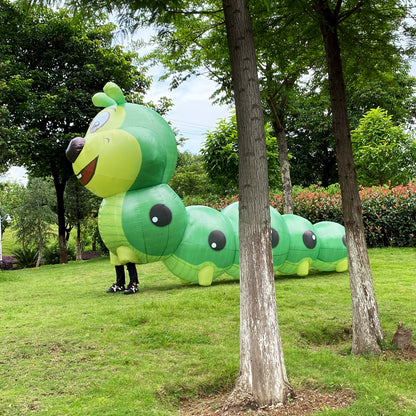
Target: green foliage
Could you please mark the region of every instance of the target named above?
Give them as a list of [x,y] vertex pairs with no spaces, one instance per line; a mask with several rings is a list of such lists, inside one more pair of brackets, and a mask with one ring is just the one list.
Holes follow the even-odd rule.
[[416,182],[411,182],[407,186],[399,185],[393,188],[382,187],[362,188],[360,192],[363,208],[363,219],[365,227],[366,236],[369,247],[384,247],[388,246],[409,247],[416,247]]
[[29,247],[22,248],[18,248],[12,251],[12,255],[16,260],[15,267],[22,268],[26,268],[35,267],[37,262],[38,256],[38,252],[37,248]]
[[26,188],[19,188],[20,195],[16,205],[14,206],[13,211],[14,218],[13,225],[16,235],[17,240],[21,243],[22,248],[37,246],[40,251],[42,251],[43,242],[48,240],[54,234],[51,225],[57,222],[56,214],[52,210],[54,198],[54,192],[53,185],[50,180],[44,180],[40,178],[34,178],[29,181]]
[[365,186],[382,185],[389,183],[396,185],[407,182],[416,176],[416,140],[400,126],[394,125],[392,118],[386,111],[378,107],[367,112],[362,119],[357,129],[351,132],[353,145],[354,157],[359,183]]
[[[220,120],[214,130],[206,134],[206,139],[201,150],[202,158],[206,170],[211,180],[220,186],[229,194],[235,193],[238,189],[239,165],[237,127],[235,114],[228,119]],[[280,178],[279,159],[276,138],[271,136],[271,129],[269,125],[265,125],[266,137],[267,157],[270,187],[277,187],[280,183]]]
[[[40,415],[95,416],[109,415],[176,416],[183,410],[182,403],[209,394],[232,391],[239,371],[239,308],[240,286],[236,280],[222,278],[210,287],[202,288],[195,285],[183,285],[159,263],[140,265],[140,292],[132,296],[106,294],[105,290],[114,282],[114,270],[107,257],[87,261],[41,267],[35,270],[27,269],[0,272],[0,282],[2,323],[0,327],[1,385],[0,414],[6,416],[32,414]],[[323,411],[324,415],[365,416],[381,415],[398,416],[415,415],[414,387],[416,380],[415,362],[407,360],[406,353],[386,351],[379,357],[358,357],[350,354],[351,340],[351,307],[348,273],[318,273],[305,278],[282,276],[276,277],[276,296],[279,313],[279,325],[290,383],[297,389],[313,389],[331,394],[342,388],[348,389],[357,396],[349,408]],[[408,295],[416,292],[414,273],[416,261],[414,248],[369,250],[375,287],[386,342],[389,347],[399,320],[404,322],[405,328],[416,328],[416,316]]]
[[[42,264],[58,264],[60,261],[60,254],[58,242],[54,241],[44,247],[42,254]],[[67,246],[68,260],[75,260],[76,256],[76,250],[75,246],[68,242],[67,241]]]
[[201,156],[195,155],[188,152],[182,152],[184,153],[179,153],[177,167],[169,183],[172,189],[177,193],[179,197],[183,199],[187,196],[193,196],[220,193],[222,188],[215,184],[208,176],[201,159]]

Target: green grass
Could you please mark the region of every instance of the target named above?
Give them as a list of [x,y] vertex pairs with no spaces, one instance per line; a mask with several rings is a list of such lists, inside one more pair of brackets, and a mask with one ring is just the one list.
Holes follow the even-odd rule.
[[[22,270],[0,272],[0,415],[178,415],[179,398],[232,389],[239,366],[239,282],[226,278],[215,281],[213,286],[204,288],[193,285],[183,285],[159,263],[139,266],[140,292],[132,296],[106,294],[105,290],[115,281],[115,273],[107,258]],[[356,392],[357,398],[351,408],[321,413],[325,415],[416,415],[414,388],[416,384],[416,364],[393,356],[359,357],[350,355],[351,319],[348,274],[318,273],[305,278],[281,277],[275,279],[280,327],[288,376],[293,386],[329,389],[349,388]],[[406,327],[416,328],[416,248],[369,250],[382,323],[386,341],[390,343],[399,321],[404,321]]]

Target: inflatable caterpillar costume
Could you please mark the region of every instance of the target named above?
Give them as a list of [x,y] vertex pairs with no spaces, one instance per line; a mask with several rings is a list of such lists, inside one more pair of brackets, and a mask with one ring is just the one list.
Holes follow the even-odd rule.
[[[175,136],[167,122],[153,110],[136,104],[126,103],[123,93],[115,83],[106,83],[104,91],[93,96],[94,106],[105,108],[93,119],[84,138],[74,138],[69,145],[66,154],[80,183],[103,200],[99,212],[99,229],[103,240],[110,252],[111,262],[115,265],[163,261],[169,270],[183,280],[207,286],[217,277],[224,273],[239,279],[238,216],[238,203],[232,204],[220,212],[206,206],[190,206],[186,208],[181,200],[167,184],[176,167],[177,151]],[[344,226],[332,222],[322,222],[314,225],[304,218],[293,215],[280,215],[275,209],[270,208],[274,271],[286,274],[308,275],[310,266],[323,271],[347,271],[347,255]]]

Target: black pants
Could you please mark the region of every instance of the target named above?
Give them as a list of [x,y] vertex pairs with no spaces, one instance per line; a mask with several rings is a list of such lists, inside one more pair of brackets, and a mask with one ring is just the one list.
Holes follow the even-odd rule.
[[[129,284],[138,284],[138,273],[137,275],[136,265],[133,263],[128,263],[126,264],[129,275],[130,280]],[[124,266],[122,265],[116,265],[115,267],[116,273],[117,285],[122,286],[126,285],[125,284],[125,273]]]

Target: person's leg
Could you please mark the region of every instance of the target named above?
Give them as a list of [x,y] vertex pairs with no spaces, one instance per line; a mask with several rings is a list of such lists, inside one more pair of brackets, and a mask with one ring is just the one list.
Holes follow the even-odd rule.
[[126,294],[132,294],[137,292],[138,291],[138,287],[137,286],[139,282],[138,280],[138,276],[136,266],[134,263],[128,263],[126,264],[129,275],[130,280],[129,284],[127,288],[124,292]]
[[116,276],[116,283],[111,286],[107,291],[107,293],[114,293],[122,291],[126,290],[125,289],[125,275],[124,266],[122,265],[117,265],[115,266]]

